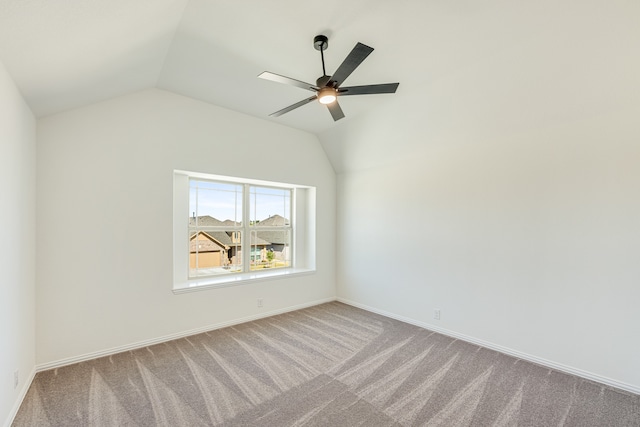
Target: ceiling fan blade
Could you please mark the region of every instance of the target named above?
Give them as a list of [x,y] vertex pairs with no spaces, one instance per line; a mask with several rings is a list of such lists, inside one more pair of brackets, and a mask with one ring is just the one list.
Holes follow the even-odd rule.
[[273,117],[278,117],[284,114],[309,103],[317,99],[316,95],[311,97],[303,100],[289,106],[271,114],[269,115]]
[[257,76],[259,78],[276,82],[290,85],[315,92],[320,89],[315,85],[280,75],[265,71]]
[[378,94],[389,93],[395,93],[400,83],[388,83],[386,84],[367,85],[359,86],[343,87],[338,90],[338,96],[353,95]]
[[345,117],[345,116],[340,106],[337,101],[335,101],[329,104],[327,104],[327,106],[335,122],[336,121],[337,121]]
[[367,57],[374,49],[368,46],[358,42],[353,49],[338,68],[331,78],[331,81],[335,82],[335,87],[339,87],[347,78]]

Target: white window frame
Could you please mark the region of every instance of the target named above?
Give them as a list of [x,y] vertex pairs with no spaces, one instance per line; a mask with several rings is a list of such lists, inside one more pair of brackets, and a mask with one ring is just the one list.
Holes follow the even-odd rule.
[[[242,216],[236,226],[205,226],[197,225],[188,227],[188,233],[190,237],[194,230],[196,235],[201,231],[204,232],[210,231],[227,232],[240,232],[240,242],[242,250],[242,255],[241,264],[242,271],[236,272],[223,273],[224,275],[249,273],[252,265],[251,260],[253,253],[252,236],[258,237],[258,232],[281,231],[289,231],[290,239],[287,251],[289,252],[289,266],[285,267],[277,267],[278,269],[285,268],[293,268],[295,264],[293,255],[295,252],[294,244],[295,240],[294,232],[295,228],[293,222],[293,207],[295,203],[295,188],[267,185],[258,185],[225,180],[217,180],[189,177],[189,189],[193,181],[236,185],[242,188],[242,198],[241,202],[242,210]],[[289,222],[289,226],[260,226],[252,225],[251,211],[250,209],[252,202],[252,188],[266,188],[280,190],[284,190],[289,192],[289,203],[288,210],[285,214]],[[189,275],[189,279],[196,279],[208,277],[219,277],[219,275],[211,274],[209,275],[197,275],[193,276]]]
[[[316,202],[316,187],[294,184],[225,176],[178,170],[173,171],[173,293],[179,293],[244,284],[264,280],[280,279],[315,272],[315,250],[316,232],[315,228]],[[243,214],[241,231],[243,266],[244,272],[202,277],[189,277],[189,208],[189,183],[191,179],[214,181],[235,184],[244,186]],[[250,195],[248,191],[250,186],[268,187],[291,190],[291,215],[289,219],[291,227],[291,267],[250,271],[250,232],[256,228],[249,226],[248,203]],[[283,227],[275,227],[281,231]],[[266,227],[260,230],[268,231]]]

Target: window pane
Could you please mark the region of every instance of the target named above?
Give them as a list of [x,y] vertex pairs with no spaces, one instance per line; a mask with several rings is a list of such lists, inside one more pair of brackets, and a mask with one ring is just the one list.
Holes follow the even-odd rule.
[[251,232],[251,271],[255,270],[281,268],[291,267],[291,230],[273,231],[267,231],[255,230]]
[[190,232],[189,277],[199,277],[233,273],[242,272],[241,240],[241,233],[238,231],[197,231],[193,230]]
[[287,189],[278,189],[263,187],[256,187],[252,186],[250,189],[250,217],[252,225],[266,221],[268,226],[289,226],[289,220],[291,216],[291,190]]
[[208,181],[190,180],[190,204],[189,209],[191,226],[213,226],[228,225],[233,226],[240,225],[242,218],[242,185]]

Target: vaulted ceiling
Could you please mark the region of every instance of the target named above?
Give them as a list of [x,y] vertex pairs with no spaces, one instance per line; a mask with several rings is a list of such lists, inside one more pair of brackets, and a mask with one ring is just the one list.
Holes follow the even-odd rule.
[[[376,112],[390,111],[419,118],[414,109],[423,104],[432,113],[436,104],[442,112],[461,111],[464,115],[466,104],[482,115],[482,104],[507,121],[514,107],[525,106],[530,115],[559,107],[550,97],[555,93],[574,100],[573,110],[584,103],[583,87],[610,79],[633,79],[639,68],[633,52],[637,39],[626,46],[616,42],[638,36],[639,1],[548,1],[512,2],[504,0],[396,0],[327,0],[320,2],[293,0],[28,0],[0,0],[0,57],[35,114],[40,117],[139,90],[156,87],[275,122],[319,134]],[[346,118],[335,124],[325,107],[314,102],[276,119],[267,115],[309,96],[305,90],[255,78],[265,70],[313,83],[322,73],[319,52],[312,47],[313,37],[322,33],[330,38],[325,57],[329,75],[359,41],[376,49],[347,81],[348,85],[401,82],[395,95],[367,95],[340,99]],[[630,95],[620,85],[609,92],[603,85],[596,94],[604,103]],[[452,85],[452,76],[461,77]]]

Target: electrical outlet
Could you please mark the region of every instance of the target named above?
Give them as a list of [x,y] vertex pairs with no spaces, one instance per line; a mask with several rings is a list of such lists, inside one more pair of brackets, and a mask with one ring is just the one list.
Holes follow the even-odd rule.
[[15,370],[14,373],[14,389],[18,387],[19,383],[19,370]]
[[257,301],[257,307],[263,307],[263,298],[258,298]]
[[436,320],[440,320],[441,318],[441,311],[439,309],[435,309],[437,310],[434,310],[434,319]]

